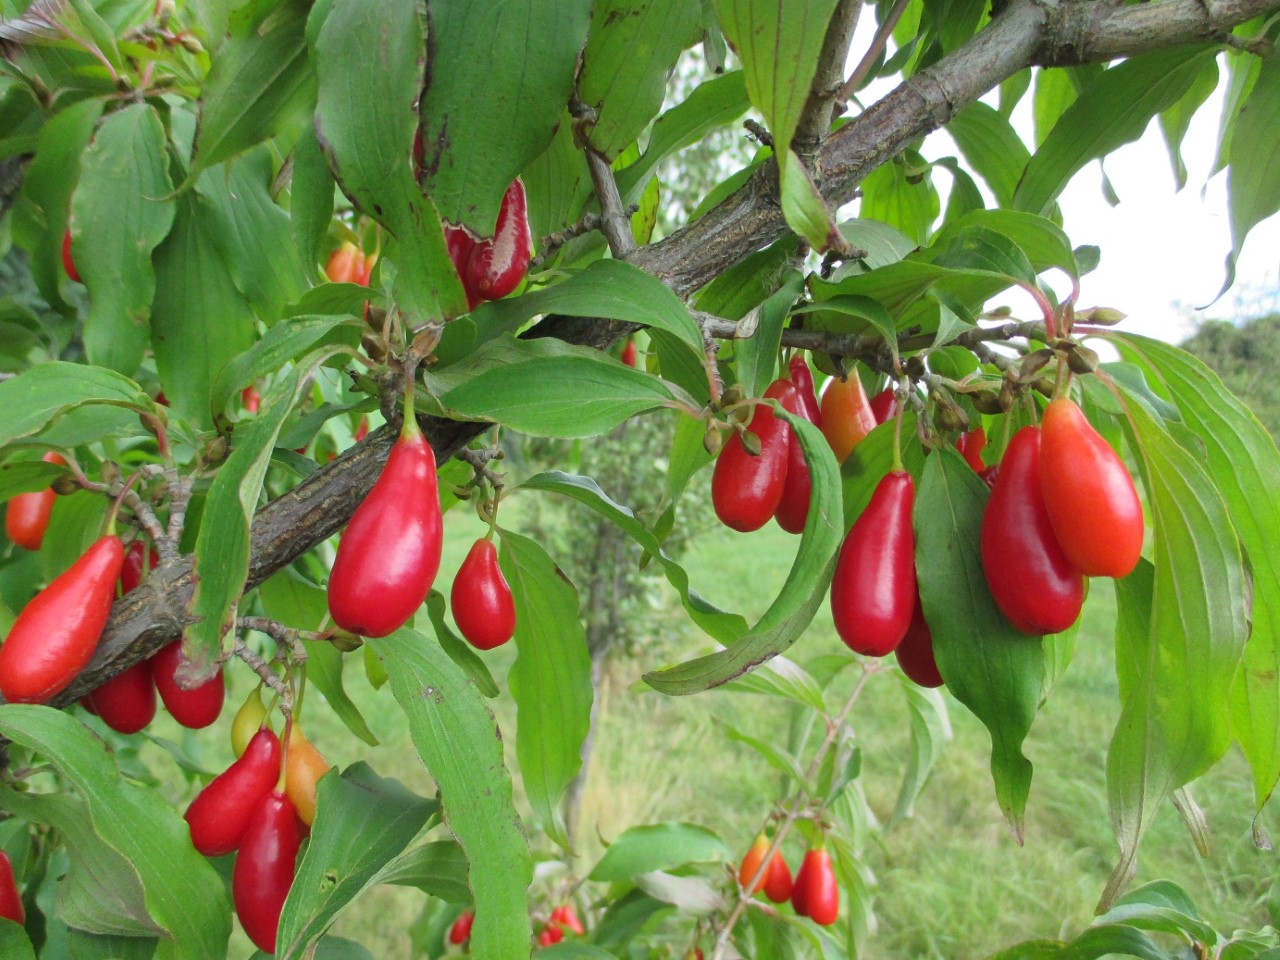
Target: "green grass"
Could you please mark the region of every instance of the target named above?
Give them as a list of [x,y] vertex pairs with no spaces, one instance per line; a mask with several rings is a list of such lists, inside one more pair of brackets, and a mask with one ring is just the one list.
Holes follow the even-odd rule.
[[[864,850],[879,883],[874,904],[879,929],[860,955],[869,958],[982,958],[1023,939],[1073,935],[1087,924],[1117,855],[1107,816],[1103,770],[1108,742],[1118,711],[1109,631],[1115,609],[1109,584],[1097,582],[1086,610],[1074,661],[1035,723],[1025,749],[1035,766],[1024,847],[1016,845],[994,800],[985,728],[947,696],[954,734],[911,818]],[[582,810],[582,848],[573,868],[585,874],[608,841],[632,825],[666,819],[698,822],[717,831],[734,850],[746,850],[778,793],[779,777],[756,753],[721,734],[716,719],[762,738],[785,739],[789,707],[775,698],[719,691],[688,698],[664,698],[639,683],[641,673],[663,663],[658,652],[613,661],[602,689],[599,728]],[[1250,839],[1252,800],[1247,767],[1235,751],[1193,790],[1213,829],[1214,852],[1202,861],[1172,807],[1159,814],[1144,844],[1137,882],[1166,876],[1186,888],[1207,919],[1221,930],[1259,927],[1268,922],[1266,904],[1275,858],[1255,850]],[[749,536],[720,531],[700,538],[684,559],[697,589],[714,602],[754,618],[764,611],[786,575],[797,542],[772,526]],[[373,749],[353,738],[317,700],[307,711],[309,737],[339,766],[366,759],[377,771],[428,795],[434,788],[413,751],[403,716],[386,690],[375,692],[364,678],[360,655],[348,657],[347,685],[383,745]],[[883,823],[894,807],[908,743],[907,713],[894,675],[874,675],[851,719],[864,754],[862,782],[870,804]],[[412,957],[408,929],[424,902],[420,892],[381,887],[344,915],[333,932],[365,943],[377,957]],[[481,525],[460,510],[446,520],[446,553],[438,583],[447,586]],[[826,605],[791,652],[798,661],[840,650]],[[213,770],[231,760],[221,723],[214,733],[186,738]],[[537,909],[564,895],[567,874],[550,871],[535,881],[530,904]],[[506,696],[493,703],[513,762],[514,707]],[[486,656],[501,686],[514,651],[505,649]],[[247,671],[233,669],[235,698],[247,692]],[[247,957],[251,951],[238,933],[230,957]],[[532,837],[540,858],[556,854],[544,838]],[[691,629],[687,635],[690,652],[707,641]],[[518,529],[518,498],[503,514]],[[793,867],[803,852],[795,841],[786,850]],[[1268,813],[1263,825],[1276,834],[1275,813]],[[179,737],[166,718],[159,732]]]

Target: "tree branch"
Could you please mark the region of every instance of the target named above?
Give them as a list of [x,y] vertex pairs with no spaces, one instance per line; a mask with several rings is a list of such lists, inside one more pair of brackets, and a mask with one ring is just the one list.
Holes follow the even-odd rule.
[[[1013,74],[1030,65],[1062,65],[1106,60],[1181,43],[1217,41],[1237,24],[1280,9],[1280,0],[1161,0],[1123,7],[1087,0],[1012,0],[1011,5],[968,43],[911,78],[824,141],[818,155],[821,188],[828,202],[836,206],[850,199],[863,177]],[[341,529],[376,480],[395,437],[383,427],[318,471],[296,488],[260,509],[253,524],[247,591]],[[703,217],[660,242],[634,251],[627,260],[663,281],[680,296],[687,296],[724,270],[780,237],[787,230],[776,194],[777,171],[768,166]],[[190,557],[159,565],[144,585],[116,603],[94,661],[54,704],[68,704],[180,635],[194,586]],[[632,330],[630,323],[550,316],[528,334],[555,338],[603,349]],[[488,426],[422,418],[423,429],[441,463]]]

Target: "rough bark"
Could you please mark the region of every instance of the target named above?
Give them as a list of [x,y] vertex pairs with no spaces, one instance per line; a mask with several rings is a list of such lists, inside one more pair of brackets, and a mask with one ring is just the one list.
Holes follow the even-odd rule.
[[[1220,40],[1233,26],[1280,9],[1280,0],[1166,0],[1119,6],[1091,0],[1015,0],[970,42],[908,80],[823,141],[815,157],[822,194],[833,207],[849,200],[864,176],[1010,76],[1030,65],[1064,65],[1100,61],[1184,43]],[[381,430],[319,470],[303,484],[262,509],[255,520],[248,588],[257,584],[340,529],[376,479],[393,438]],[[626,259],[660,279],[683,297],[755,251],[774,241],[787,230],[777,198],[776,172],[766,167],[706,215],[662,241],[634,252]],[[57,702],[70,702],[179,635],[193,583],[189,558],[159,567],[147,586],[116,603],[96,660]],[[629,332],[626,323],[550,316],[531,333],[602,348]],[[423,427],[441,462],[480,432],[483,426],[424,418]]]

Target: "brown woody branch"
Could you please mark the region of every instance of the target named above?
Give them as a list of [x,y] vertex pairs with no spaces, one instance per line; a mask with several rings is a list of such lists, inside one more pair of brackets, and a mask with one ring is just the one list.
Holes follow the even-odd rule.
[[[1100,61],[1183,43],[1220,41],[1235,25],[1280,10],[1280,0],[1164,0],[1119,6],[1088,0],[1015,0],[969,43],[912,77],[824,141],[817,155],[820,187],[834,207],[849,200],[864,177],[915,140],[948,122],[957,112],[1013,74],[1031,65],[1055,66]],[[392,432],[383,428],[320,469],[298,487],[262,508],[254,520],[248,590],[340,530],[376,479],[393,441]],[[753,252],[778,239],[786,230],[777,195],[776,174],[766,167],[706,215],[661,242],[636,250],[627,259],[685,297]],[[95,660],[56,703],[70,702],[180,635],[194,583],[189,557],[161,564],[142,587],[116,603]],[[632,330],[628,323],[551,316],[536,326],[530,335],[554,337],[603,349]],[[484,429],[485,425],[423,418],[423,428],[441,463]]]

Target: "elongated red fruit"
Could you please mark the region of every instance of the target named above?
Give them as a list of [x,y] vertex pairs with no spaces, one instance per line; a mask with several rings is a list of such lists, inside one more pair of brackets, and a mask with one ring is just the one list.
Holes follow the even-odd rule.
[[233,901],[238,918],[250,940],[260,949],[269,954],[275,954],[280,915],[295,874],[296,859],[304,831],[286,794],[272,790],[251,812],[252,820],[240,845],[233,872],[232,883]]
[[64,231],[61,250],[63,266],[69,278],[73,281],[78,283],[82,282],[75,265],[72,255],[72,237],[69,228]]
[[476,246],[476,242],[464,228],[446,223],[443,226],[447,250],[467,296],[469,309],[473,309],[483,300],[472,287],[469,279],[468,264]]
[[17,884],[10,859],[4,851],[0,851],[0,916],[11,920],[20,925],[25,925],[25,910]]
[[917,591],[914,558],[914,534],[912,523],[914,484],[910,475],[904,472],[889,472],[878,484],[869,503],[848,532],[841,550],[831,588],[831,604],[837,633],[854,652],[871,656],[885,656],[899,646],[910,624]]
[[263,801],[276,787],[280,773],[281,749],[278,737],[267,727],[263,727],[251,739],[245,753],[205,787],[195,798],[185,813],[195,849],[207,856],[221,856],[240,846]]
[[474,913],[469,910],[462,912],[455,920],[448,931],[448,942],[454,945],[462,945],[470,936],[474,920]]
[[986,439],[985,431],[981,426],[973,430],[962,433],[956,440],[957,449],[976,473],[980,473],[987,467],[982,459],[981,454],[986,444]]
[[137,539],[132,542],[126,552],[120,575],[121,590],[122,594],[130,593],[139,586],[144,578],[143,568],[154,569],[158,561],[157,553],[154,548],[148,549],[148,544],[141,539]]
[[1131,475],[1113,449],[1091,425],[1073,401],[1061,396],[1046,407],[1041,426],[1041,486],[1051,526],[1065,555],[1080,572],[1088,576],[1124,577],[1131,572],[1140,560],[1144,534],[1143,511]]
[[845,380],[834,378],[829,382],[824,392],[821,405],[821,424],[823,432],[838,462],[843,463],[854,449],[877,424],[857,373],[851,371]]
[[347,631],[369,637],[384,637],[404,625],[422,604],[438,571],[442,544],[442,524],[434,453],[410,414],[401,435],[393,447],[379,479],[354,514],[339,543],[328,586],[329,610],[336,624]]
[[[791,534],[802,533],[810,505],[812,484],[810,472],[796,433],[788,425],[786,429],[787,441],[787,467],[782,496],[775,517],[780,527]],[[780,398],[780,403],[790,412],[815,423],[805,405],[799,385],[793,378],[793,392]],[[792,364],[793,372],[796,366],[794,358]],[[800,364],[808,371],[802,360]]]
[[467,263],[466,286],[482,300],[499,299],[514,291],[526,274],[531,254],[531,240],[525,192],[522,182],[517,178],[509,186],[502,199],[493,238],[478,242]]
[[938,669],[935,657],[931,632],[923,616],[922,609],[917,599],[911,623],[902,641],[894,651],[899,665],[906,676],[919,686],[927,688],[935,688],[943,685],[943,680]]
[[806,419],[820,427],[823,422],[812,371],[802,355],[798,353],[793,355],[789,363],[790,378],[796,389],[800,402],[801,409]]
[[[740,865],[738,873],[738,884],[745,890],[758,873],[771,844],[769,838],[762,832],[756,837]],[[753,894],[760,891],[764,885],[767,875],[767,870],[759,876],[749,892]]]
[[68,686],[92,658],[110,611],[124,557],[124,548],[120,538],[110,534],[100,538],[68,569],[31,600],[18,616],[0,650],[0,691],[9,702],[43,703]]
[[638,351],[634,340],[629,338],[626,343],[620,356],[621,362],[629,367],[636,368],[638,359]]
[[[738,531],[747,532],[759,529],[776,513],[784,491],[788,463],[789,433],[786,422],[775,416],[770,406],[758,405],[747,429],[760,439],[760,453],[756,457],[748,453],[736,431],[725,445],[717,460],[711,483],[713,507],[721,522]],[[788,381],[776,380],[766,391],[765,396],[785,404],[796,388]]]
[[839,908],[839,891],[829,853],[823,848],[807,850],[793,887],[792,902],[797,914],[808,916],[820,925],[830,925],[837,919]]
[[509,586],[499,566],[496,547],[491,540],[481,538],[475,542],[458,571],[451,588],[451,608],[460,633],[475,647],[482,650],[492,649],[510,640],[514,633],[516,622],[514,600]]
[[791,872],[780,851],[774,854],[765,873],[764,888],[765,895],[774,903],[780,904],[789,900],[792,894],[794,886]]
[[887,387],[870,400],[870,408],[877,424],[883,424],[897,413],[897,403],[893,387]]
[[1020,632],[1035,635],[1060,632],[1073,624],[1079,615],[1084,595],[1084,577],[1069,561],[1058,542],[1048,516],[1041,485],[1041,436],[1039,427],[1029,426],[1020,429],[1010,440],[982,520],[981,535],[981,557],[988,586],[1001,613]]
[[86,698],[88,706],[112,729],[123,734],[133,734],[145,728],[153,719],[157,710],[156,691],[152,678],[150,660],[141,660],[98,687]]
[[[18,494],[9,501],[6,510],[6,534],[12,542],[29,551],[34,551],[40,548],[50,517],[56,494],[50,487],[43,490]],[[43,455],[42,460],[64,466],[66,462],[58,453],[50,451]]]
[[210,680],[189,690],[179,685],[176,675],[184,660],[181,650],[181,641],[174,641],[161,649],[151,659],[154,682],[166,709],[181,725],[190,729],[201,729],[214,723],[220,714],[225,698],[225,685],[222,669]]

